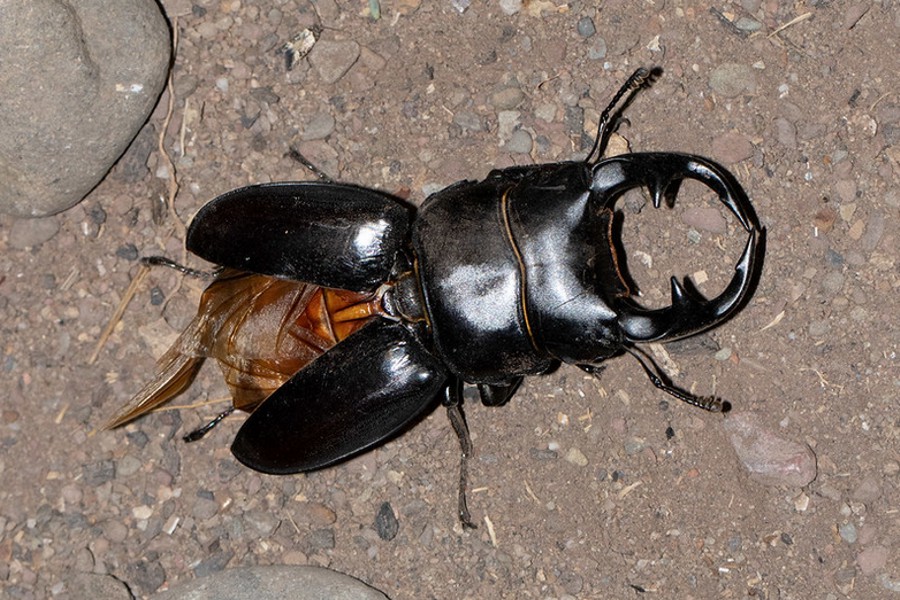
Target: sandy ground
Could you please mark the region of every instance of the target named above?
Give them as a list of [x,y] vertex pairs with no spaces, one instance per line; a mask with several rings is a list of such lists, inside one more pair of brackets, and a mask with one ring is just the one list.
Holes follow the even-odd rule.
[[[898,395],[900,100],[898,92],[900,9],[897,2],[702,2],[666,0],[555,3],[533,0],[510,15],[496,2],[474,2],[462,15],[451,1],[382,0],[380,20],[371,19],[365,2],[319,2],[324,59],[286,69],[279,47],[317,19],[306,1],[162,1],[180,34],[174,72],[174,109],[163,139],[177,169],[176,214],[159,209],[169,181],[155,143],[166,119],[166,97],[141,136],[144,150],[133,151],[80,206],[56,218],[60,231],[36,248],[10,246],[11,217],[0,217],[0,308],[3,329],[0,380],[6,392],[0,422],[0,595],[10,598],[70,597],[79,573],[107,574],[126,583],[137,598],[228,567],[270,564],[319,564],[356,576],[396,599],[521,598],[900,598]],[[751,197],[769,236],[765,268],[755,297],[737,317],[693,344],[668,348],[680,384],[702,393],[714,390],[777,436],[813,449],[819,476],[803,489],[753,481],[730,445],[722,417],[666,400],[627,356],[611,361],[599,381],[571,367],[528,381],[508,407],[466,406],[476,450],[471,469],[470,506],[480,529],[462,532],[455,515],[458,445],[444,412],[437,411],[402,437],[349,463],[308,476],[266,477],[239,466],[227,449],[243,417],[233,416],[197,445],[179,439],[227,405],[225,388],[216,367],[205,369],[180,404],[220,403],[154,414],[114,433],[96,430],[151,376],[155,358],[193,314],[202,284],[165,268],[152,271],[93,364],[88,359],[138,267],[136,256],[160,254],[206,266],[183,255],[183,222],[218,193],[253,182],[311,178],[286,152],[294,144],[333,176],[422,201],[429,192],[461,179],[482,178],[492,167],[564,160],[577,155],[612,93],[638,65],[661,65],[665,75],[630,106],[621,132],[635,150],[678,150],[727,161]],[[623,236],[631,270],[650,304],[664,304],[668,277],[707,273],[706,294],[724,286],[744,239],[732,219],[723,235],[686,224],[684,208],[715,206],[690,188],[673,211],[624,202]],[[399,533],[390,541],[379,539],[374,519],[386,501],[399,519]]]

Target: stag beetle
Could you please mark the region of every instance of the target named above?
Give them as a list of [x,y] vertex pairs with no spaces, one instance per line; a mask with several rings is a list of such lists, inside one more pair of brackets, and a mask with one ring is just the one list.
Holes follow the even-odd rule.
[[[331,465],[385,441],[441,402],[446,406],[463,448],[459,516],[469,525],[465,504],[465,458],[471,449],[461,408],[464,383],[476,384],[483,404],[495,406],[507,403],[525,376],[545,373],[564,362],[594,373],[607,359],[626,352],[633,354],[658,388],[710,411],[724,408],[718,397],[698,398],[664,381],[638,356],[636,344],[674,340],[715,327],[733,315],[746,299],[760,267],[764,232],[743,189],[725,168],[706,158],[678,153],[634,153],[601,160],[615,106],[653,79],[649,70],[639,69],[620,89],[602,115],[594,147],[585,160],[493,170],[482,182],[462,181],[430,196],[419,210],[383,192],[331,181],[256,184],[223,194],[202,207],[189,227],[186,244],[189,251],[223,268],[204,293],[198,315],[160,362],[160,372],[108,426],[116,428],[187,389],[205,357],[217,357],[232,392],[233,407],[251,412],[230,448],[238,460],[254,470],[276,474],[306,472]],[[710,301],[672,277],[670,307],[651,310],[638,305],[622,273],[612,234],[615,201],[631,188],[647,188],[657,209],[664,199],[670,207],[684,179],[694,179],[711,188],[750,235],[731,281],[722,294]],[[199,437],[228,411],[190,437]]]

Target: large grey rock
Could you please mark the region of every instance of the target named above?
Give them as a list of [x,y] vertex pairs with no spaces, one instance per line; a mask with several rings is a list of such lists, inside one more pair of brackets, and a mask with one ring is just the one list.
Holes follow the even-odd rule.
[[207,577],[202,577],[178,586],[166,592],[154,596],[154,600],[243,600],[247,599],[266,600],[296,599],[301,600],[388,600],[387,596],[350,576],[321,567],[301,566],[259,566],[228,569]]
[[151,0],[0,0],[0,187],[0,211],[18,216],[33,217],[52,215],[75,205],[99,182],[132,141],[153,108],[165,83],[170,60],[170,29],[156,2]]

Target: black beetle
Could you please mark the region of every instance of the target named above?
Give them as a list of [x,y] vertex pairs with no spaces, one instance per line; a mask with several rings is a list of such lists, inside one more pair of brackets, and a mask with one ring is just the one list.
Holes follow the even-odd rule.
[[[189,227],[186,244],[190,252],[223,267],[205,293],[198,316],[161,362],[160,372],[109,425],[117,427],[185,390],[205,357],[218,358],[234,397],[234,407],[250,411],[231,448],[240,462],[260,472],[282,474],[305,472],[329,466],[387,440],[439,403],[446,405],[467,456],[469,443],[461,408],[463,383],[477,384],[484,405],[501,405],[508,401],[525,376],[544,373],[565,362],[594,373],[605,360],[625,352],[634,354],[657,387],[710,411],[723,409],[718,398],[698,398],[666,383],[637,354],[635,344],[678,339],[716,326],[731,316],[745,301],[761,265],[763,231],[743,190],[729,171],[707,158],[679,153],[634,153],[601,160],[613,108],[624,95],[637,91],[652,75],[641,68],[623,86],[602,115],[595,146],[585,160],[494,170],[483,182],[462,181],[430,196],[418,210],[383,192],[332,182],[273,183],[246,187],[225,194],[204,205]],[[750,235],[729,286],[716,298],[708,301],[673,277],[671,306],[647,310],[635,301],[622,273],[613,238],[614,203],[629,189],[647,187],[657,208],[664,198],[671,207],[683,179],[695,179],[712,189]],[[469,524],[464,502],[465,460],[460,495],[460,516]]]

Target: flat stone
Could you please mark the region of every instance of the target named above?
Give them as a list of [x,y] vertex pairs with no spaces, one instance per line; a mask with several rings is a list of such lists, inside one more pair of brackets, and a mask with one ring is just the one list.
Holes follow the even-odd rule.
[[361,50],[359,44],[353,41],[338,41],[320,40],[313,48],[308,58],[310,63],[324,83],[331,84],[336,82],[343,77],[359,58]]
[[725,97],[735,97],[744,93],[754,93],[756,90],[756,78],[751,66],[735,63],[724,63],[710,73],[709,83],[710,87],[717,93]]
[[27,217],[45,216],[61,212],[78,203],[100,181],[133,140],[157,102],[167,76],[170,57],[170,31],[157,3],[151,0],[120,0],[111,3],[103,0],[34,0],[7,5],[0,20],[0,56],[15,56],[17,60],[0,62],[0,104],[4,105],[0,131],[0,212]]
[[755,416],[749,413],[739,413],[728,416],[724,423],[725,431],[741,462],[748,471],[752,479],[767,485],[784,485],[794,487],[802,487],[814,480],[817,474],[816,459],[815,455],[808,445],[785,439],[764,427]]
[[321,567],[301,566],[260,566],[224,570],[208,577],[199,578],[185,583],[158,595],[153,596],[153,600],[243,600],[249,598],[256,600],[279,600],[285,598],[318,598],[334,600],[387,600],[387,596],[375,589],[347,575]]

